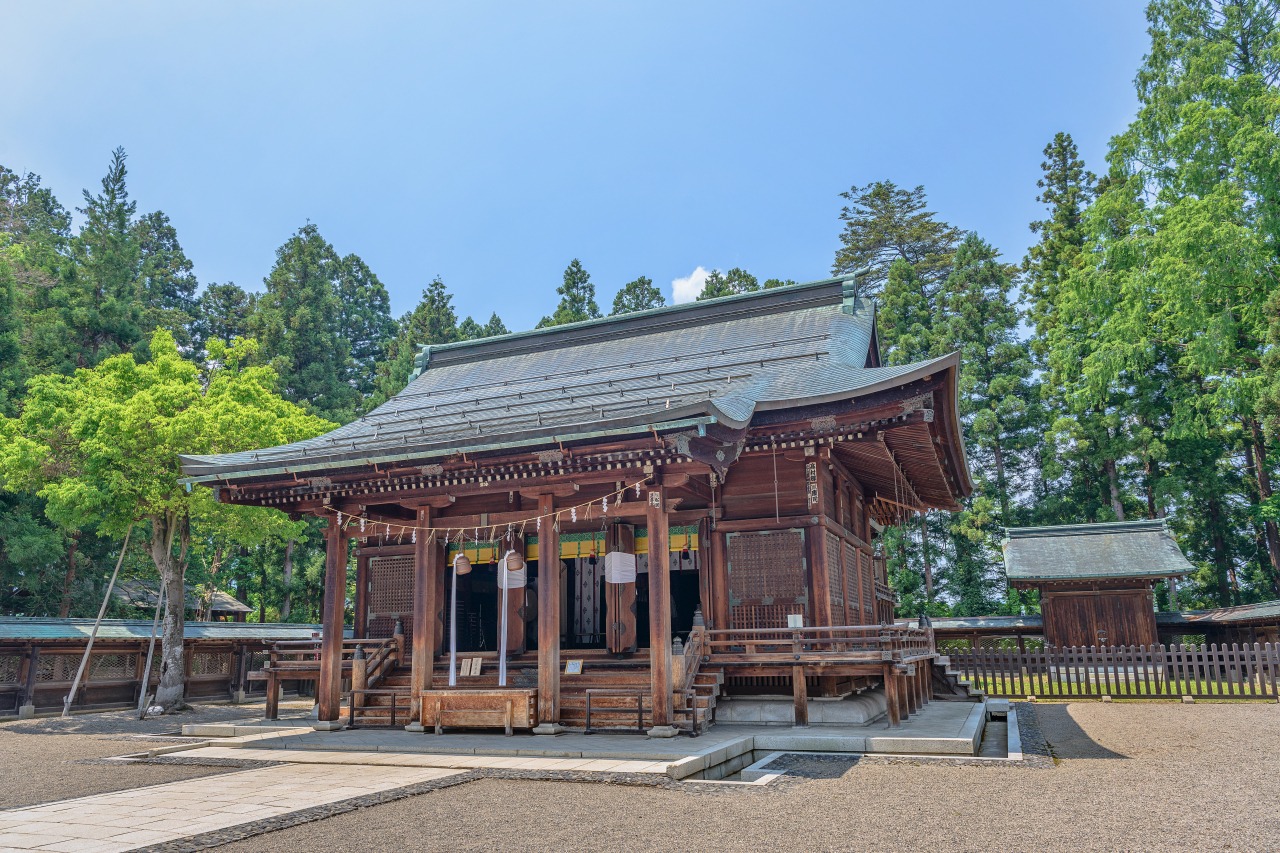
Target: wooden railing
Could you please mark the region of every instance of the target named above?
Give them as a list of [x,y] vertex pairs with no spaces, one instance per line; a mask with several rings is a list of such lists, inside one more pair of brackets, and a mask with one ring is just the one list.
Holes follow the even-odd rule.
[[[403,635],[398,633],[389,638],[343,639],[341,646],[341,672],[344,679],[350,678],[356,690],[363,690],[374,687],[403,660]],[[268,719],[276,719],[278,715],[278,684],[285,680],[319,680],[320,674],[322,640],[281,641],[272,645],[266,664],[261,672],[267,682],[267,700],[266,715]],[[361,673],[357,680],[357,670]]]
[[1254,699],[1280,701],[1280,646],[1270,644],[1172,645],[1104,647],[1047,647],[1038,651],[996,650],[972,650],[949,653],[950,667],[990,696],[1061,698],[1068,699],[1108,696],[1143,699],[1176,699],[1183,696],[1211,699]]
[[892,662],[904,663],[936,656],[932,628],[919,628],[906,622],[890,625],[835,626],[825,627],[707,630],[705,660],[722,665],[765,665],[845,662],[852,663]]

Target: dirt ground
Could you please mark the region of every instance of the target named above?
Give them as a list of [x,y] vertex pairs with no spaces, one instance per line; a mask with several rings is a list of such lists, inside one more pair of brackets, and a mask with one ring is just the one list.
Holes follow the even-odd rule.
[[[96,759],[136,752],[177,742],[166,734],[179,732],[183,723],[261,717],[262,705],[213,705],[195,707],[183,713],[138,722],[136,711],[75,715],[69,718],[51,717],[0,723],[0,810],[180,780],[226,772],[226,768],[145,764],[102,763]],[[305,702],[292,709],[286,702],[281,711],[306,714],[310,706]]]
[[1057,761],[1053,768],[946,766],[924,764],[855,764],[839,778],[812,780],[780,790],[719,789],[715,793],[566,783],[484,780],[268,834],[224,847],[228,851],[348,852],[354,849],[475,850],[681,850],[693,848],[744,850],[1278,850],[1280,839],[1280,706],[1255,704],[1082,704],[1037,706],[1038,721]]

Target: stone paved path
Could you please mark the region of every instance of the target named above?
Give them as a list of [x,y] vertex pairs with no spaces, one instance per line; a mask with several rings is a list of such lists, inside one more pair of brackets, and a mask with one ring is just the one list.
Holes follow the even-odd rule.
[[110,853],[175,840],[334,802],[450,776],[464,771],[424,767],[337,765],[278,765],[276,766],[75,799],[0,812],[0,851],[62,851],[66,853]]

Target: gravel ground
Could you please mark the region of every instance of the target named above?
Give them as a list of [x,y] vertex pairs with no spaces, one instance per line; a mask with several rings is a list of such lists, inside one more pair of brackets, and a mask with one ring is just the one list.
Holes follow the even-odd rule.
[[[135,710],[15,721],[0,724],[0,810],[226,772],[224,767],[107,763],[95,760],[177,742],[164,734],[178,732],[182,724],[257,717],[264,711],[261,705],[199,705],[178,714],[138,722]],[[301,714],[309,713],[310,703],[282,703],[282,716],[287,710]]]
[[485,779],[225,845],[221,850],[319,853],[406,846],[419,850],[582,850],[591,849],[674,850],[700,846],[741,850],[798,849],[990,850],[1274,850],[1280,847],[1280,816],[1275,807],[1280,751],[1280,706],[1252,704],[1083,704],[1035,706],[1039,726],[1058,766],[978,766],[917,762],[853,762],[842,775],[764,789],[689,785],[665,788]]

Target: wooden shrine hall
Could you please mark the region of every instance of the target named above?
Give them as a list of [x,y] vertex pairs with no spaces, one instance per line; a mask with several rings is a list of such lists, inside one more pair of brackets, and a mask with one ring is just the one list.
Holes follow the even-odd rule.
[[[904,366],[881,364],[873,308],[847,278],[797,285],[487,339],[423,348],[409,386],[370,414],[318,438],[251,452],[182,458],[187,479],[214,489],[220,501],[271,507],[325,519],[327,554],[323,634],[317,662],[314,648],[279,648],[272,669],[317,669],[320,727],[383,725],[531,728],[538,733],[625,726],[662,737],[708,725],[719,694],[793,696],[796,724],[807,723],[809,698],[883,689],[891,726],[931,700],[934,647],[930,629],[894,620],[894,600],[874,543],[878,530],[926,508],[955,510],[970,486],[956,407],[958,354]],[[343,640],[351,540],[355,541],[354,639]]]

